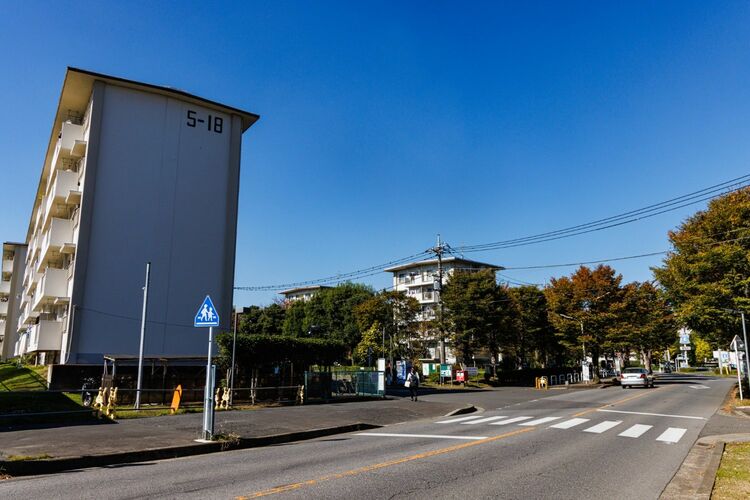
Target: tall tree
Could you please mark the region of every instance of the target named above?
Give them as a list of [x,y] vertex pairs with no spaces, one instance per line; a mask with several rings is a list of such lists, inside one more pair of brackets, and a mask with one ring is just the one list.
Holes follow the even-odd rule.
[[653,269],[655,276],[666,290],[670,300],[675,306],[677,318],[707,341],[726,346],[741,329],[738,316],[725,309],[742,309],[750,312],[750,188],[744,188],[711,201],[706,211],[700,211],[686,220],[677,230],[668,233],[673,249],[664,260],[663,266]]
[[677,338],[677,326],[670,306],[663,291],[650,282],[634,282],[623,286],[622,302],[615,308],[618,316],[619,331],[615,333],[616,339],[615,346],[621,350],[630,347],[638,352],[645,367],[650,370],[652,362],[653,353],[667,348],[674,343]]
[[360,331],[364,332],[368,330],[377,322],[380,326],[382,335],[383,328],[388,338],[393,340],[396,354],[403,357],[414,353],[414,341],[417,337],[419,323],[417,317],[421,309],[418,301],[413,297],[408,297],[404,293],[395,291],[384,291],[376,294],[367,300],[357,305],[354,309],[354,314]]
[[[620,285],[622,278],[611,266],[600,265],[594,269],[582,266],[570,276],[551,280],[550,285],[545,290],[550,312],[549,318],[556,330],[561,343],[572,351],[581,353],[585,345],[586,354],[590,353],[595,365],[608,339],[616,334],[618,326],[616,322],[617,317],[616,306],[620,302],[622,291]],[[583,321],[583,334],[580,326]]]
[[506,289],[496,284],[495,271],[487,269],[475,272],[455,272],[444,287],[442,294],[442,299],[446,309],[445,318],[451,332],[451,340],[460,360],[468,363],[476,349],[486,347],[495,357],[502,348],[514,347],[513,339],[517,336],[517,313],[515,304]]
[[547,367],[550,363],[551,358],[559,355],[560,350],[548,317],[548,309],[547,300],[544,292],[535,286],[528,285],[508,289],[509,293],[517,305],[519,323],[517,343],[517,349],[520,365],[530,364],[532,360],[541,367]]

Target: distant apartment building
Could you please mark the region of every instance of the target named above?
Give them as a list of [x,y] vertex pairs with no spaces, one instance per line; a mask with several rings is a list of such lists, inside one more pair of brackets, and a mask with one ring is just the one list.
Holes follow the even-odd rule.
[[152,263],[144,355],[149,356],[205,356],[205,332],[191,327],[194,314],[206,294],[211,294],[224,328],[229,329],[232,309],[241,140],[243,133],[258,119],[256,115],[176,90],[68,67],[56,112],[27,232],[27,248],[20,300],[20,316],[14,326],[27,339],[20,354],[35,353],[39,363],[100,364],[104,354],[137,355],[146,262]]
[[[385,271],[393,274],[393,289],[415,299],[420,303],[421,309],[417,319],[422,322],[434,321],[437,317],[437,311],[440,301],[439,295],[440,285],[438,269],[438,259],[429,259],[386,268]],[[503,267],[462,258],[450,256],[442,259],[442,268],[443,272],[442,285],[446,284],[456,272],[475,272],[483,269],[502,270]],[[422,335],[431,358],[435,360],[439,359],[439,340],[434,329],[423,329]],[[448,345],[446,351],[446,362],[454,363],[456,359]]]
[[27,246],[22,243],[4,242],[2,248],[2,259],[0,279],[0,361],[4,361],[16,355],[20,349],[19,335],[16,327],[20,311],[21,283],[24,274],[24,270]]
[[301,300],[304,301],[308,301],[322,289],[331,288],[327,286],[319,285],[317,286],[312,286],[293,288],[279,292],[280,295],[284,296],[284,303],[290,303]]

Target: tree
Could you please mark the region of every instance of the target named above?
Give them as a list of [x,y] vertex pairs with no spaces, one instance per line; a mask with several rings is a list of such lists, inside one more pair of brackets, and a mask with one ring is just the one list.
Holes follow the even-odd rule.
[[410,357],[413,352],[414,339],[418,337],[418,325],[417,317],[421,309],[419,302],[413,297],[408,297],[405,293],[394,291],[383,291],[356,306],[354,310],[354,314],[360,331],[367,331],[377,322],[381,330],[381,346],[383,330],[389,339],[393,339],[396,354],[402,357]]
[[442,294],[442,299],[446,310],[445,319],[449,327],[452,344],[460,360],[468,363],[476,349],[486,347],[496,357],[501,348],[512,346],[517,332],[517,311],[514,303],[507,290],[496,283],[494,270],[487,269],[474,272],[455,272],[444,287]]
[[300,337],[305,336],[304,324],[305,320],[305,303],[302,301],[294,301],[286,305],[284,321],[282,327],[282,332],[284,336],[295,337]]
[[364,332],[361,340],[354,350],[353,355],[353,360],[361,365],[366,365],[368,361],[373,361],[378,358],[383,356],[381,339],[382,331],[380,324],[376,321],[371,327]]
[[[582,266],[569,277],[551,279],[550,284],[545,290],[550,312],[549,318],[561,343],[571,351],[581,353],[584,345],[587,353],[591,353],[592,359],[596,365],[602,350],[606,347],[605,343],[617,333],[617,315],[615,307],[621,299],[621,290],[620,285],[622,278],[610,266],[600,265],[594,269]],[[580,324],[581,320],[584,326],[582,334]],[[572,320],[563,317],[568,315]]]
[[240,314],[238,324],[238,333],[249,335],[281,335],[285,318],[285,310],[279,305],[274,303],[266,307],[252,306],[244,308],[243,312]]
[[673,249],[664,260],[663,266],[653,269],[654,274],[666,291],[669,299],[674,305],[679,321],[710,342],[726,346],[741,329],[738,316],[726,311],[726,309],[737,309],[750,310],[750,188],[745,188],[710,201],[707,210],[698,212],[689,218],[676,230],[668,233]]
[[703,363],[707,359],[713,359],[713,351],[709,343],[705,340],[699,337],[694,337],[693,343],[695,347],[695,356],[697,363]]
[[[560,358],[560,347],[554,335],[554,331],[548,317],[548,305],[544,292],[535,286],[528,285],[508,289],[511,298],[516,302],[519,316],[518,335],[518,341],[519,365],[527,365],[532,355],[537,365],[544,368],[548,366],[553,356]],[[563,363],[558,359],[559,364]]]
[[[646,368],[651,370],[653,352],[667,348],[676,341],[678,329],[671,308],[666,299],[665,292],[650,282],[632,282],[623,287],[622,301],[616,308],[620,330],[610,336],[610,343],[621,350],[634,349],[639,352],[643,363]],[[617,342],[612,341],[613,336]]]

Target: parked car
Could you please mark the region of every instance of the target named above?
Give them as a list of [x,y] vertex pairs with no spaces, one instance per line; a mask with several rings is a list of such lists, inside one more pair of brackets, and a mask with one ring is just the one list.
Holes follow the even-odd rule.
[[622,373],[619,378],[620,383],[623,389],[625,389],[631,386],[654,387],[654,376],[648,372],[645,368],[626,368]]

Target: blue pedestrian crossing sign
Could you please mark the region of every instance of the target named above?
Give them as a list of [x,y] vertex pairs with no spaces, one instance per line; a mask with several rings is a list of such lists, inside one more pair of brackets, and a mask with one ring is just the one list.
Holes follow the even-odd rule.
[[219,316],[211,300],[210,296],[207,295],[196,313],[194,320],[194,327],[219,327]]

